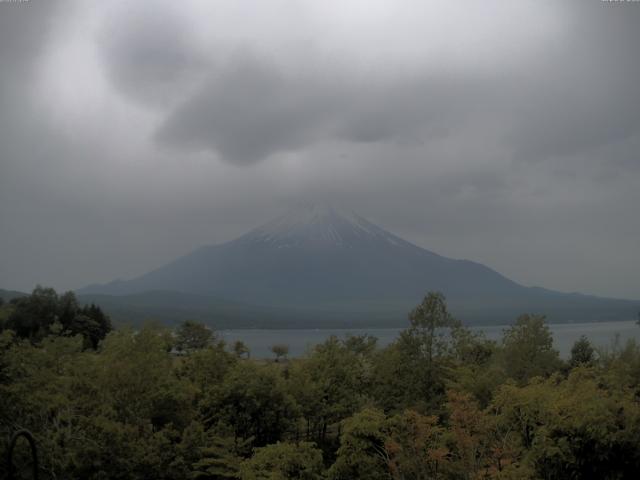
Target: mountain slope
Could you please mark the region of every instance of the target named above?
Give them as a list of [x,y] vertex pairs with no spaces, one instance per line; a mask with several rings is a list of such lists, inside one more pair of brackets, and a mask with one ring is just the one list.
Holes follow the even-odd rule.
[[16,298],[20,298],[26,296],[28,296],[28,294],[23,292],[11,290],[0,289],[0,298],[4,299],[3,300],[3,301],[8,302],[13,299]]
[[257,228],[234,240],[220,245],[203,247],[160,268],[132,280],[88,287],[79,292],[85,294],[131,295],[151,291],[170,291],[203,296],[211,296],[244,304],[301,310],[309,309],[342,312],[345,316],[378,312],[400,319],[429,290],[438,290],[446,295],[453,310],[470,321],[501,322],[521,311],[546,311],[556,315],[558,321],[580,321],[591,312],[610,319],[633,318],[634,303],[567,294],[522,286],[485,266],[471,261],[450,259],[413,245],[354,214],[327,207],[312,207],[295,211]]

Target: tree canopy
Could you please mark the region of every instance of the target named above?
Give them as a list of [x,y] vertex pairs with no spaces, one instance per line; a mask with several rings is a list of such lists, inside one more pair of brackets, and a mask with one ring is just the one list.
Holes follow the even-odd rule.
[[186,320],[177,327],[175,333],[175,347],[178,351],[191,352],[196,350],[203,349],[212,344],[215,339],[213,331],[205,325],[201,323],[189,320]]
[[[5,459],[9,434],[23,427],[34,433],[41,456],[41,478],[126,479],[366,479],[398,480],[635,478],[640,464],[640,346],[634,342],[596,351],[585,338],[577,341],[566,363],[553,348],[553,339],[543,317],[524,314],[506,329],[500,342],[491,342],[465,328],[449,314],[443,295],[430,293],[410,315],[408,326],[391,345],[380,347],[372,336],[330,337],[303,356],[278,363],[272,359],[249,359],[242,345],[226,345],[206,326],[187,321],[172,330],[152,323],[138,329],[120,328],[99,336],[108,318],[97,306],[79,306],[73,294],[58,295],[52,290],[39,287],[28,297],[0,307],[4,326],[0,334],[0,455]],[[29,460],[18,453],[15,462],[22,464]],[[0,479],[6,476],[5,464],[0,462]]]
[[18,337],[28,339],[33,342],[38,342],[49,335],[55,334],[65,336],[81,335],[84,339],[84,347],[96,349],[98,344],[112,329],[110,318],[105,314],[99,306],[93,304],[80,306],[73,292],[67,292],[59,296],[54,289],[37,286],[29,296],[13,299],[11,311],[4,323],[3,327],[14,331]]

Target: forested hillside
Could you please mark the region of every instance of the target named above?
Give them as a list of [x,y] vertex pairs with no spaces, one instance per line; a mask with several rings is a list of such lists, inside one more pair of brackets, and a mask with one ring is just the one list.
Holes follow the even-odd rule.
[[[72,296],[41,289],[31,296],[0,307],[0,453],[5,459],[8,435],[20,428],[30,429],[37,441],[41,478],[118,479],[498,479],[635,478],[640,464],[640,346],[632,342],[596,352],[585,338],[575,344],[569,361],[560,360],[542,316],[521,315],[496,343],[468,331],[449,314],[443,296],[431,292],[410,314],[407,327],[391,346],[379,348],[374,337],[330,338],[301,359],[287,359],[286,346],[274,346],[274,360],[255,360],[243,344],[225,345],[205,325],[186,321],[175,330],[151,324],[136,331],[124,328],[111,331],[108,317],[97,307],[77,307]],[[19,443],[14,462],[23,475],[30,475],[26,445]],[[0,478],[6,476],[6,466],[2,463]]]

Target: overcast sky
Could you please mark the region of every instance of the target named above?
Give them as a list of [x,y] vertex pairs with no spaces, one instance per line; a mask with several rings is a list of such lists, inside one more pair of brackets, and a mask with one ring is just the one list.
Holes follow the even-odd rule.
[[327,201],[354,211],[406,239],[443,255],[480,261],[522,284],[640,300],[640,2],[566,1],[314,1],[310,0],[150,1],[32,0],[0,3],[0,288],[30,290],[37,282],[63,289],[139,275],[199,246],[227,241],[304,200]]

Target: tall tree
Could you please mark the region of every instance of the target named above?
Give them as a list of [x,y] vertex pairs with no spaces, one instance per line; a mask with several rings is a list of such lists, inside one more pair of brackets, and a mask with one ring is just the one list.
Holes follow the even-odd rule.
[[307,429],[311,432],[311,437],[321,445],[326,441],[329,426],[337,423],[352,414],[363,405],[366,393],[368,381],[364,359],[346,348],[344,344],[333,335],[323,343],[316,346],[307,360],[301,365],[295,365],[291,374],[291,389],[302,408],[307,421]]
[[504,331],[503,342],[504,368],[508,376],[521,383],[525,382],[530,378],[536,376],[546,376],[559,369],[562,364],[557,351],[553,349],[553,338],[543,316],[526,314],[520,316],[512,327]]
[[70,291],[58,296],[54,289],[37,286],[30,295],[16,300],[11,315],[6,323],[6,327],[14,330],[19,337],[27,338],[36,344],[50,334],[68,336],[83,335],[85,348],[97,348],[98,344],[112,329],[111,321],[107,315],[96,305],[80,307],[75,294]]
[[33,342],[38,342],[48,335],[53,324],[58,320],[59,310],[58,296],[54,289],[50,288],[46,288],[39,285],[33,290],[31,295],[17,299],[14,305],[14,309],[6,323],[6,328],[14,330],[19,337],[30,339]]
[[320,480],[324,469],[322,458],[322,453],[313,443],[301,442],[297,444],[279,442],[255,450],[253,457],[243,462],[240,468],[240,479],[245,480]]
[[569,364],[572,368],[581,365],[592,366],[595,361],[595,351],[588,339],[583,335],[573,344],[571,351],[571,355],[569,360]]
[[444,297],[441,293],[431,292],[426,295],[421,303],[409,313],[410,326],[400,333],[399,337],[393,344],[378,355],[375,362],[375,395],[386,410],[400,410],[411,407],[424,412],[440,413],[445,397],[445,384],[449,374],[451,361],[454,354],[453,330],[460,327],[460,323],[452,317],[447,308]]
[[213,343],[215,337],[213,331],[205,325],[201,323],[189,320],[186,320],[179,325],[175,332],[175,346],[178,351],[190,352],[205,348]]
[[246,358],[250,358],[250,351],[249,347],[242,341],[238,340],[234,342],[233,347],[233,351],[238,358],[241,358],[246,356]]
[[252,446],[259,447],[282,440],[284,434],[292,428],[298,416],[298,407],[287,389],[279,368],[271,364],[263,365],[252,362],[239,362],[230,369],[223,382],[208,391],[201,402],[201,407],[208,427],[226,427],[230,429],[235,439],[239,441],[252,440]]
[[334,480],[344,480],[360,478],[375,480],[387,480],[391,478],[389,467],[390,457],[385,445],[387,440],[388,433],[387,428],[387,419],[383,411],[373,408],[366,408],[343,422],[343,430],[340,440],[340,445],[336,454],[336,460],[329,470],[329,479]]
[[410,327],[400,335],[408,343],[416,345],[427,359],[431,361],[435,355],[444,353],[447,348],[450,344],[450,330],[455,327],[459,327],[460,323],[452,317],[448,310],[445,297],[442,293],[436,292],[429,292],[418,306],[409,313]]
[[289,352],[289,346],[285,344],[276,344],[270,347],[273,354],[276,356],[276,362],[277,362],[282,358],[286,358]]

